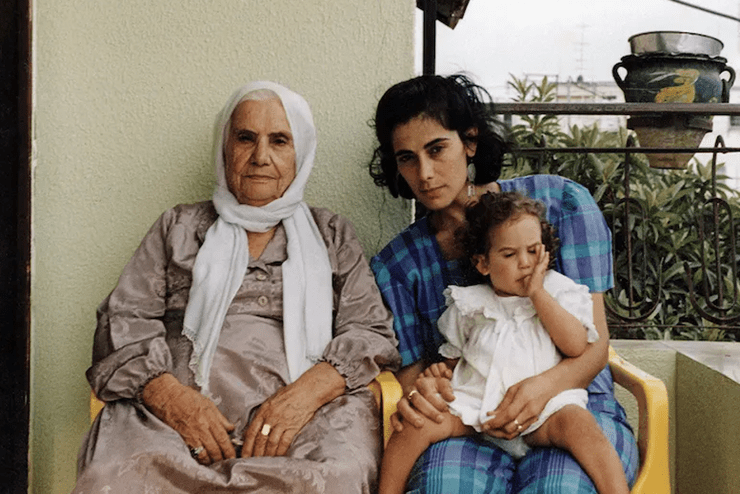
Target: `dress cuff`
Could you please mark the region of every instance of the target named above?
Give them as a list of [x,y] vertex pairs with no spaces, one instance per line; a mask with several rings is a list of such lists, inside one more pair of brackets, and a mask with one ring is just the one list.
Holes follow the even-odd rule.
[[341,361],[329,355],[321,358],[318,362],[326,362],[333,366],[336,370],[345,380],[345,391],[349,392],[367,385],[379,372],[377,365],[371,363],[377,370],[371,378],[367,371],[368,364],[363,360],[353,362]]
[[450,359],[456,359],[461,358],[462,354],[460,349],[448,343],[445,343],[440,346],[439,350],[439,354],[445,358]]
[[165,368],[147,378],[143,384],[139,387],[135,394],[134,400],[140,404],[145,405],[142,396],[145,387],[153,380],[168,372]]

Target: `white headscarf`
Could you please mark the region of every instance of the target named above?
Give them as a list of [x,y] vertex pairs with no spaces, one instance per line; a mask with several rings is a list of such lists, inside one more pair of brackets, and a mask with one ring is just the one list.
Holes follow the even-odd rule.
[[[195,260],[189,300],[185,313],[183,334],[194,343],[190,366],[195,374],[195,380],[204,394],[208,391],[210,369],[226,313],[245,276],[249,259],[249,252],[246,231],[266,232],[282,221],[287,237],[287,260],[282,264],[283,282],[283,310],[284,340],[290,380],[294,381],[321,357],[332,336],[332,289],[331,268],[325,243],[303,198],[303,193],[313,165],[316,147],[316,134],[310,107],[301,96],[277,83],[259,81],[245,85],[233,94],[217,118],[215,127],[214,154],[217,183],[212,200],[219,217],[209,229]],[[237,105],[252,92],[265,89],[275,92],[286,113],[292,134],[296,157],[296,177],[281,197],[260,208],[239,203],[227,187],[223,148],[230,128],[231,116]]]

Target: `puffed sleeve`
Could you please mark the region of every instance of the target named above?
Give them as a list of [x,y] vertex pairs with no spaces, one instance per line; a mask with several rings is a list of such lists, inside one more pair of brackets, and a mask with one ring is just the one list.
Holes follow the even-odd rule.
[[478,325],[478,321],[485,321],[487,317],[491,320],[496,319],[496,315],[491,306],[495,294],[488,285],[475,285],[464,287],[451,285],[443,291],[447,308],[437,322],[440,333],[444,336],[446,341],[439,348],[439,354],[446,358],[452,359],[461,358],[464,348],[471,338],[471,334]]
[[97,324],[93,347],[93,364],[86,372],[87,379],[97,396],[104,401],[135,398],[138,391],[151,379],[171,369],[172,359],[165,337],[165,328],[162,318],[165,312],[167,256],[166,239],[169,224],[173,221],[174,213],[170,210],[162,215],[150,229],[124,269],[115,288],[97,309]]
[[575,283],[567,277],[553,271],[549,271],[545,280],[545,288],[558,303],[564,309],[578,319],[583,325],[587,332],[587,341],[591,343],[599,340],[599,335],[594,324],[593,313],[593,302],[587,286]]
[[[323,354],[323,360],[330,362],[345,379],[347,390],[365,386],[375,378],[381,370],[397,370],[400,364],[400,357],[396,348],[397,343],[392,327],[392,315],[385,306],[353,227],[348,220],[324,210],[311,208],[319,228],[326,240],[333,271],[334,309],[334,337]],[[331,215],[327,222],[326,215]]]
[[439,330],[445,337],[447,341],[440,346],[439,353],[444,357],[450,359],[456,359],[462,357],[462,349],[467,337],[465,329],[466,325],[462,324],[462,315],[457,306],[453,304],[447,308],[438,321],[438,326]]

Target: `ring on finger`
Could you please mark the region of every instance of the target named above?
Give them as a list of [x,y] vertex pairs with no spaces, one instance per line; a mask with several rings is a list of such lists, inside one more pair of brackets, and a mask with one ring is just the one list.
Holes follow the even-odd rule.
[[518,421],[516,418],[513,421],[517,428],[517,431],[521,431],[523,427]]
[[261,434],[264,436],[269,436],[271,430],[271,426],[268,424],[264,424],[261,430]]
[[409,401],[411,401],[413,396],[418,393],[418,390],[414,389],[408,394],[407,399]]
[[198,446],[198,447],[190,449],[190,453],[193,458],[197,458],[204,449],[204,447],[202,446]]

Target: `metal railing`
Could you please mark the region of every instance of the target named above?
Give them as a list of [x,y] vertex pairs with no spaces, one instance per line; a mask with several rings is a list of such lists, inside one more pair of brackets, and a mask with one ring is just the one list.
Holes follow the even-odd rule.
[[[623,228],[613,232],[615,264],[618,256],[617,244],[623,249],[627,276],[620,280],[615,274],[615,287],[605,297],[610,330],[623,337],[641,328],[650,327],[665,330],[673,327],[646,322],[658,309],[660,297],[655,294],[653,300],[639,300],[634,288],[638,276],[642,275],[641,286],[646,284],[648,252],[634,252],[633,233],[629,228],[647,220],[645,205],[630,195],[631,154],[670,153],[710,153],[712,158],[711,196],[703,205],[713,223],[707,224],[703,219],[705,214],[698,214],[699,222],[696,226],[701,252],[701,284],[698,288],[693,282],[694,272],[685,260],[683,265],[690,306],[702,319],[701,330],[719,329],[740,339],[740,308],[736,281],[732,293],[726,293],[723,283],[718,282],[711,294],[707,280],[710,275],[719,280],[728,275],[737,281],[737,267],[736,234],[730,205],[717,192],[717,155],[740,152],[740,147],[726,147],[722,136],[717,137],[713,147],[687,148],[649,148],[637,147],[634,137],[629,136],[626,147],[586,147],[550,148],[545,141],[538,147],[520,148],[515,151],[515,155],[534,157],[541,163],[551,155],[573,153],[577,154],[604,153],[623,155],[623,197],[616,203],[612,225],[621,224]],[[500,115],[608,115],[653,116],[740,115],[740,105],[723,103],[693,104],[619,103],[495,103],[495,112]],[[729,235],[723,240],[720,233],[722,220],[729,223]],[[705,246],[711,245],[711,263],[706,263]],[[654,280],[658,295],[662,289],[662,279]],[[730,259],[729,270],[721,265],[720,259]],[[619,292],[626,293],[626,302],[619,299]]]

